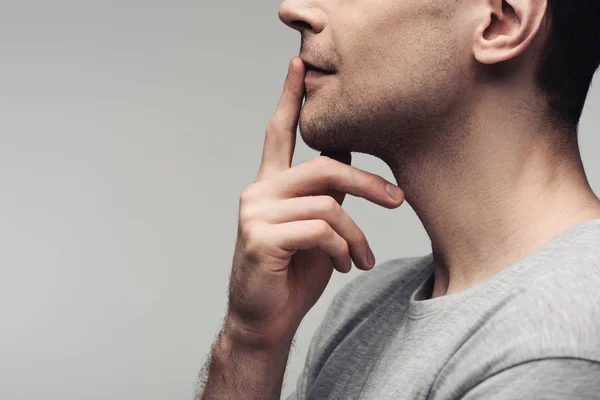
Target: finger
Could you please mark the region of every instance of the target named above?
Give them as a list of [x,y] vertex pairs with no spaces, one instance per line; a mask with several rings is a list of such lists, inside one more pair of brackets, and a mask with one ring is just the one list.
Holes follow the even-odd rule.
[[[331,152],[325,151],[321,152],[321,156],[325,156],[331,158],[347,165],[351,165],[352,157],[350,152]],[[346,194],[342,192],[334,190],[329,190],[326,194],[331,196],[337,201],[339,205],[343,204]]]
[[290,168],[292,162],[296,139],[296,131],[303,99],[304,95],[304,85],[305,67],[303,61],[298,57],[293,57],[290,62],[288,72],[281,97],[280,98],[274,114],[267,128],[264,143],[262,160],[257,179],[258,182],[266,179],[274,173],[282,171]]
[[[404,192],[397,186],[379,176],[339,162],[327,157],[318,157],[308,162],[302,163],[279,174],[267,185],[261,188],[261,197],[266,198],[276,198],[280,199],[321,194],[330,190],[334,190],[355,196],[364,198],[372,202],[387,208],[396,208],[404,202]],[[395,193],[393,197],[388,190]]]
[[358,269],[369,270],[373,267],[373,263],[369,259],[372,252],[364,233],[341,206],[329,195],[302,197],[270,202],[263,202],[252,207],[252,209],[247,209],[244,218],[248,220],[258,220],[271,224],[280,224],[294,221],[311,220],[322,220],[328,223],[348,244],[351,257]]
[[265,231],[270,244],[289,251],[300,250],[319,249],[330,256],[335,269],[342,273],[346,273],[350,271],[352,266],[352,261],[349,252],[349,247],[345,240],[334,231],[332,227],[324,221],[320,220],[311,220],[307,221],[295,221],[281,224],[271,225]]

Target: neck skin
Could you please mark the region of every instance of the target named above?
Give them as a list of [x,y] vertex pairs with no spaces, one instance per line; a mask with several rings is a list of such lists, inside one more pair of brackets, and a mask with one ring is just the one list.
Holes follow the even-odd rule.
[[[576,224],[600,217],[600,202],[590,187],[581,162],[577,141],[549,141],[549,137],[565,137],[564,133],[555,131],[535,115],[503,109],[497,105],[503,103],[496,90],[480,96],[477,105],[469,110],[470,117],[460,127],[453,123],[453,132],[438,137],[455,137],[460,130],[460,140],[427,149],[427,154],[403,160],[402,166],[397,164],[391,167],[399,186],[404,190],[406,199],[421,220],[432,244],[435,267],[433,290],[429,299],[456,293],[477,285],[522,258]],[[504,104],[512,104],[507,97]]]

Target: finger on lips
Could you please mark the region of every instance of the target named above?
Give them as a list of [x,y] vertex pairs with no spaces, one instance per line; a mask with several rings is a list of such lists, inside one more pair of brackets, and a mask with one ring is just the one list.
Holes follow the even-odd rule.
[[299,57],[295,57],[290,61],[288,73],[281,96],[279,100],[274,114],[266,130],[262,161],[258,180],[264,180],[274,173],[282,171],[291,167],[292,160],[295,147],[297,125],[304,95],[304,82],[305,68],[303,63]]
[[[351,152],[322,151],[321,156],[291,168],[296,142],[296,132],[305,92],[304,79],[306,68],[300,57],[293,57],[290,61],[285,83],[275,111],[266,131],[262,159],[256,182],[244,192],[241,200],[246,206],[245,218],[256,218],[269,224],[268,234],[271,243],[280,242],[281,249],[291,246],[297,249],[319,248],[330,255],[337,271],[349,272],[353,259],[358,268],[368,270],[374,266],[374,256],[363,232],[341,207],[347,193],[362,198],[387,208],[396,208],[404,202],[404,191],[381,177],[353,167]],[[248,204],[254,209],[248,211]]]

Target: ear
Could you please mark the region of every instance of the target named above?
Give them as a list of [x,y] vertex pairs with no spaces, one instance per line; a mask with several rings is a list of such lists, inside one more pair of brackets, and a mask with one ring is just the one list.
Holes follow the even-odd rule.
[[546,14],[548,0],[486,0],[485,13],[478,27],[472,51],[476,59],[483,64],[493,64],[512,59],[519,55],[527,48],[538,33],[543,20]]

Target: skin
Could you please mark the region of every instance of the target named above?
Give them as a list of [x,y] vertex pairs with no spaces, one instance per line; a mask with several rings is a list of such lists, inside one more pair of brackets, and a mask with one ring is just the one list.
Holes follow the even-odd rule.
[[320,83],[306,86],[306,100],[299,117],[299,128],[303,141],[314,150],[365,153],[382,159],[391,169],[408,202],[417,214],[431,240],[436,268],[432,297],[456,293],[480,283],[577,223],[600,217],[600,202],[590,187],[582,165],[575,134],[548,120],[545,100],[534,85],[535,56],[541,49],[547,34],[546,1],[536,0],[485,1],[479,0],[438,1],[406,0],[355,1],[341,0],[285,0],[278,13],[282,22],[301,33],[301,57],[336,71]]
[[291,62],[284,89],[275,113],[267,128],[261,165],[256,181],[244,189],[240,198],[239,223],[230,283],[228,311],[223,329],[214,347],[209,361],[201,371],[198,390],[203,389],[202,399],[231,398],[279,399],[285,366],[293,338],[303,318],[321,296],[335,269],[343,273],[349,272],[353,261],[357,268],[370,271],[376,263],[364,234],[341,207],[346,194],[358,196],[385,208],[396,208],[404,202],[404,194],[401,189],[379,176],[352,167],[350,153],[329,154],[291,168],[298,118],[304,93],[305,68],[301,60],[296,56]]
[[[285,0],[280,7],[280,19],[302,33],[301,57],[335,72],[317,83],[305,79],[306,69],[300,57],[293,57],[278,106],[266,130],[262,161],[258,176],[241,194],[238,232],[230,280],[228,312],[210,358],[200,374],[199,399],[279,399],[286,363],[293,338],[302,320],[322,294],[334,271],[348,272],[353,264],[366,272],[375,266],[366,236],[341,207],[346,194],[362,197],[375,205],[393,209],[407,201],[417,213],[431,239],[436,270],[433,285],[426,299],[452,294],[478,284],[572,226],[600,216],[600,202],[588,184],[579,154],[575,133],[548,119],[544,98],[534,88],[535,57],[547,35],[545,20],[546,0],[428,0]],[[351,166],[351,152],[360,152],[381,158],[394,172],[397,187],[381,177]],[[323,155],[305,163],[291,167],[298,126],[303,140]],[[396,197],[390,197],[389,189],[395,189]]]

